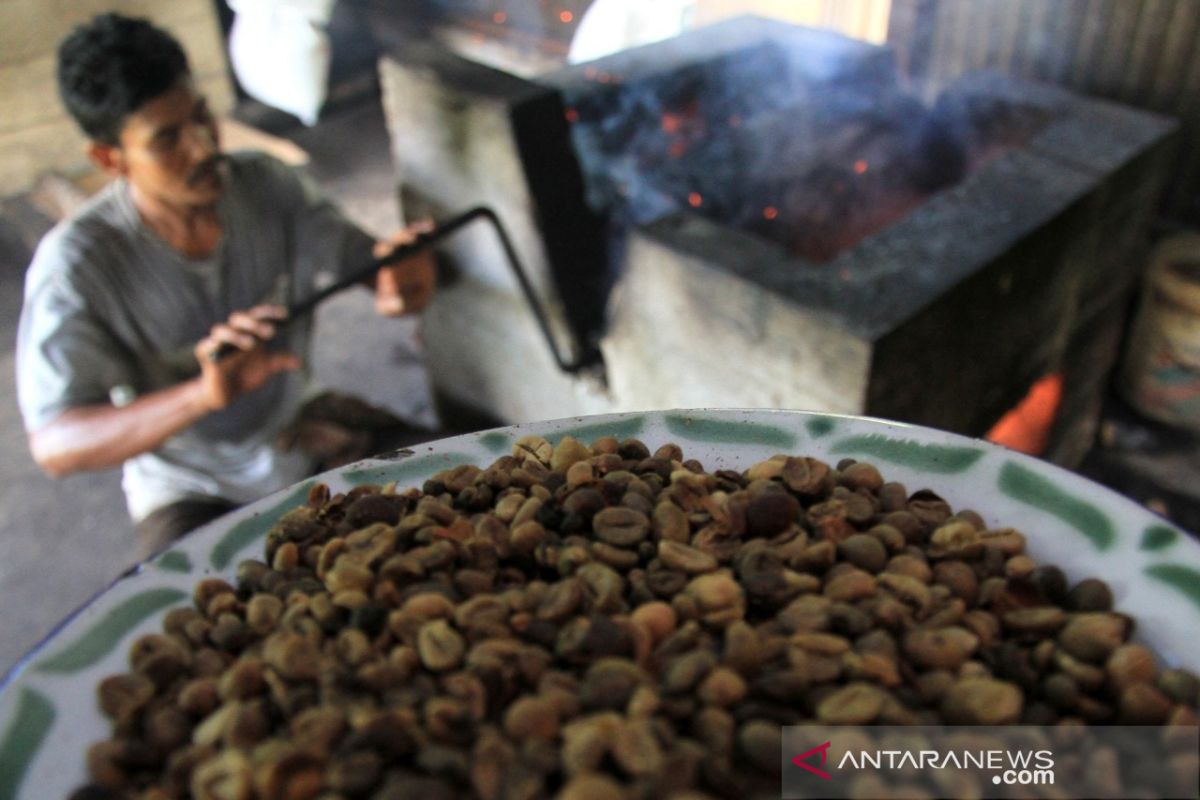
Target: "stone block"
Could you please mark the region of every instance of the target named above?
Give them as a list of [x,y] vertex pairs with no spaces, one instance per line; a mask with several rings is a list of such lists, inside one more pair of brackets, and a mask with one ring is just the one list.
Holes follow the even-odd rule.
[[742,239],[699,217],[665,219],[632,234],[625,273],[613,293],[609,329],[602,346],[614,403],[622,411],[642,408],[737,407],[789,408],[848,413],[861,411],[870,365],[870,344],[828,313],[801,309],[784,296],[729,269],[727,258],[755,260],[772,256],[764,243]]
[[507,424],[613,411],[612,402],[600,381],[586,375],[570,376],[558,369],[531,312],[521,297],[469,276],[442,290],[424,313],[424,339],[434,389],[458,404],[478,410],[489,417]]

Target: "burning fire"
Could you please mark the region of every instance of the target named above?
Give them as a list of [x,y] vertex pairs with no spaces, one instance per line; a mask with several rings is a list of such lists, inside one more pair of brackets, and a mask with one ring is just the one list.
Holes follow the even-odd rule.
[[867,172],[869,166],[867,161],[862,159],[854,161],[853,169],[856,174],[861,175]]
[[670,139],[666,146],[667,156],[678,159],[687,153],[699,137],[703,135],[705,126],[699,115],[699,110],[694,100],[681,108],[662,112],[660,119],[660,128]]
[[1063,392],[1063,376],[1058,373],[1052,373],[1036,381],[1023,399],[1000,419],[986,435],[986,439],[1018,451],[1038,456],[1044,452],[1049,442],[1049,435],[1060,406]]
[[564,10],[560,12],[559,17],[562,23],[567,24],[573,21],[574,17],[573,13],[568,10]]
[[619,82],[619,76],[606,72],[601,72],[594,67],[590,66],[584,69],[584,77],[588,80],[595,81],[601,83],[614,83]]
[[688,202],[691,206],[696,208],[700,207],[703,201],[702,195],[697,192],[691,192],[688,196]]
[[767,220],[775,220],[778,216],[778,209],[773,206],[768,206],[763,209],[763,217]]

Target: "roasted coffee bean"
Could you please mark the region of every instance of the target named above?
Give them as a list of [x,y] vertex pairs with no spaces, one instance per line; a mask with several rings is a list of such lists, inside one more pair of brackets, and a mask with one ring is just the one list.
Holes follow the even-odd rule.
[[507,709],[504,716],[504,730],[513,739],[519,742],[534,738],[552,741],[557,737],[559,730],[558,710],[550,700],[536,697],[524,697],[516,700]]
[[681,543],[687,543],[690,539],[690,525],[686,515],[677,505],[668,501],[662,501],[655,506],[652,516],[652,526],[655,536],[661,541],[671,541]]
[[883,707],[886,695],[882,689],[870,683],[859,682],[849,684],[826,697],[816,707],[816,716],[823,723],[834,725],[860,725],[869,723],[876,719]]
[[585,487],[574,490],[566,496],[562,504],[562,511],[564,515],[575,515],[584,520],[591,520],[600,511],[605,508],[607,504],[602,493],[596,489]]
[[578,694],[580,704],[584,709],[591,710],[609,709],[614,710],[625,710],[638,687],[648,682],[648,678],[637,665],[627,659],[613,658],[606,658],[593,664],[588,670],[580,684]]
[[674,610],[669,604],[658,601],[652,601],[640,605],[634,610],[631,617],[634,622],[645,626],[650,633],[655,643],[661,642],[674,631],[677,623],[677,616]]
[[1168,669],[1163,671],[1158,680],[1158,688],[1178,703],[1190,707],[1195,707],[1200,701],[1200,679],[1191,673],[1180,669]]
[[708,705],[726,707],[739,703],[747,695],[747,686],[745,681],[739,673],[731,668],[717,666],[702,681],[697,690],[697,695],[701,701]]
[[1094,578],[1090,578],[1079,582],[1068,591],[1062,604],[1067,610],[1081,612],[1100,612],[1112,610],[1113,605],[1113,597],[1110,589],[1104,582]]
[[650,529],[650,522],[646,515],[633,509],[621,507],[609,507],[598,512],[592,520],[593,529],[597,537],[608,544],[625,547],[636,545],[646,537]]
[[422,664],[428,669],[435,672],[444,672],[455,668],[460,664],[466,649],[463,637],[444,620],[437,620],[423,624],[418,633],[417,648]]
[[1103,662],[1123,643],[1128,632],[1127,620],[1115,614],[1103,612],[1085,612],[1073,616],[1058,634],[1057,641],[1062,648],[1072,655],[1086,662]]
[[1046,678],[1041,685],[1041,693],[1050,704],[1063,713],[1071,713],[1075,708],[1080,696],[1080,690],[1078,684],[1068,675],[1061,673],[1056,673]]
[[131,648],[129,654],[129,662],[134,671],[148,679],[159,689],[165,689],[178,677],[186,673],[192,660],[190,651],[171,637],[154,634],[149,634],[138,639]]
[[950,558],[973,561],[981,557],[985,550],[983,534],[971,524],[961,520],[952,520],[934,529],[929,538],[929,556],[934,559]]
[[780,727],[765,720],[753,720],[742,725],[737,732],[738,750],[752,766],[763,772],[777,772],[779,768],[779,757],[782,733]]
[[561,800],[622,800],[625,794],[620,784],[614,779],[601,774],[593,773],[588,773],[579,775],[568,782],[557,796]]
[[553,449],[549,461],[549,466],[556,472],[567,472],[575,463],[585,463],[592,455],[591,449],[570,436],[564,436]]
[[561,622],[575,615],[584,600],[584,582],[575,576],[561,580],[551,585],[546,595],[538,607],[536,613],[538,619],[554,622]]
[[927,612],[933,605],[933,592],[927,583],[911,575],[898,572],[893,572],[889,569],[878,576],[878,584],[899,600],[907,604],[917,611],[923,613]]
[[1126,724],[1137,725],[1160,725],[1165,722],[1172,709],[1172,700],[1149,683],[1137,682],[1118,688],[1117,710],[1119,719]]
[[665,692],[679,694],[692,691],[717,665],[716,655],[707,649],[698,649],[675,658],[667,665],[663,673],[662,685]]
[[751,500],[746,510],[747,533],[751,536],[760,537],[770,537],[785,530],[797,522],[800,510],[800,503],[788,493],[775,491],[762,491]]
[[[617,453],[623,459],[635,461],[639,462],[644,460],[650,458],[650,452],[646,445],[637,439],[630,438],[622,441],[618,448]],[[659,460],[668,461],[670,459],[664,459],[656,455],[655,458]]]
[[667,568],[688,574],[697,574],[711,572],[717,569],[719,562],[711,555],[695,548],[673,541],[665,540],[659,542],[657,552],[658,557]]
[[688,577],[685,573],[669,570],[664,567],[662,568],[648,571],[646,575],[647,586],[658,598],[670,599],[681,593],[688,582]]
[[871,492],[877,492],[883,487],[883,478],[879,471],[874,465],[863,462],[856,462],[840,471],[840,483],[852,489],[861,489]]
[[954,626],[932,629],[918,629],[910,631],[905,638],[903,649],[913,663],[923,668],[943,669],[954,672],[978,649],[979,640],[974,634],[963,628]]
[[744,590],[728,572],[720,572],[697,576],[689,581],[684,590],[684,596],[694,601],[701,615],[700,620],[710,625],[723,627],[734,621],[743,617],[746,608]]
[[103,680],[98,687],[99,706],[106,715],[117,723],[127,723],[148,704],[155,694],[156,689],[154,683],[144,676],[134,673],[111,676]]
[[1031,577],[1047,603],[1055,605],[1062,605],[1065,601],[1068,589],[1067,578],[1061,569],[1053,565],[1043,565],[1035,568]]
[[850,569],[827,581],[823,590],[826,597],[832,600],[851,601],[858,600],[869,597],[875,593],[877,586],[877,581],[873,575],[858,569]]
[[1063,610],[1053,606],[1042,606],[1033,608],[1017,609],[1004,614],[1002,621],[1006,629],[1018,635],[1023,634],[1033,635],[1041,637],[1053,635],[1067,623],[1068,615]]
[[853,534],[841,542],[838,546],[839,557],[872,574],[880,572],[888,562],[886,547],[877,538],[864,534]]
[[993,724],[1000,725],[1016,723],[1020,717],[1023,704],[1023,694],[1015,684],[984,678],[968,678],[959,680],[950,687],[941,700],[940,709],[947,722],[960,725],[983,724]]

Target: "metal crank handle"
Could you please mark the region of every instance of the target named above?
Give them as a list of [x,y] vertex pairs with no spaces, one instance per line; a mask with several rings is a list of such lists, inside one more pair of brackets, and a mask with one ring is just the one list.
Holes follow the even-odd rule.
[[[458,227],[449,228],[457,220],[453,219],[447,224],[426,233],[418,234],[411,242],[398,246],[388,253],[357,268],[338,281],[306,298],[292,304],[287,310],[287,316],[276,324],[277,330],[283,329],[293,321],[310,313],[323,301],[333,295],[353,286],[360,284],[372,276],[381,268],[397,261],[402,260],[441,239]],[[236,346],[228,343],[223,343],[208,354],[208,359],[215,363],[239,351]]]
[[[365,281],[382,267],[407,257],[451,235],[474,220],[482,218],[491,225],[502,247],[504,254],[557,365],[565,372],[573,374],[585,368],[590,363],[582,357],[573,361],[569,360],[560,349],[550,328],[548,316],[537,296],[506,230],[493,210],[485,206],[475,206],[442,223],[431,231],[417,235],[413,241],[399,246],[387,254],[352,272],[334,284],[289,307],[287,317],[277,325],[277,329],[284,327],[294,320],[311,312],[323,300],[336,293]],[[215,362],[237,351],[235,345],[223,344],[209,354],[210,360]]]

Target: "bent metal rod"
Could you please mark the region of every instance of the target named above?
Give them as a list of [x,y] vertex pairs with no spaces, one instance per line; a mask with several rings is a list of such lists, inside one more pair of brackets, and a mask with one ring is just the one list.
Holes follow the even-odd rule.
[[[312,312],[324,300],[337,293],[368,280],[381,268],[406,258],[450,236],[477,219],[486,219],[496,232],[507,258],[557,364],[565,372],[574,374],[588,365],[583,360],[569,361],[561,352],[551,331],[547,317],[524,270],[506,231],[493,210],[485,206],[475,206],[445,221],[428,232],[418,234],[413,241],[398,246],[388,253],[355,270],[331,285],[288,307],[287,318],[276,324],[281,327]],[[238,351],[237,347],[228,343],[223,343],[209,354],[209,360],[216,362]]]

